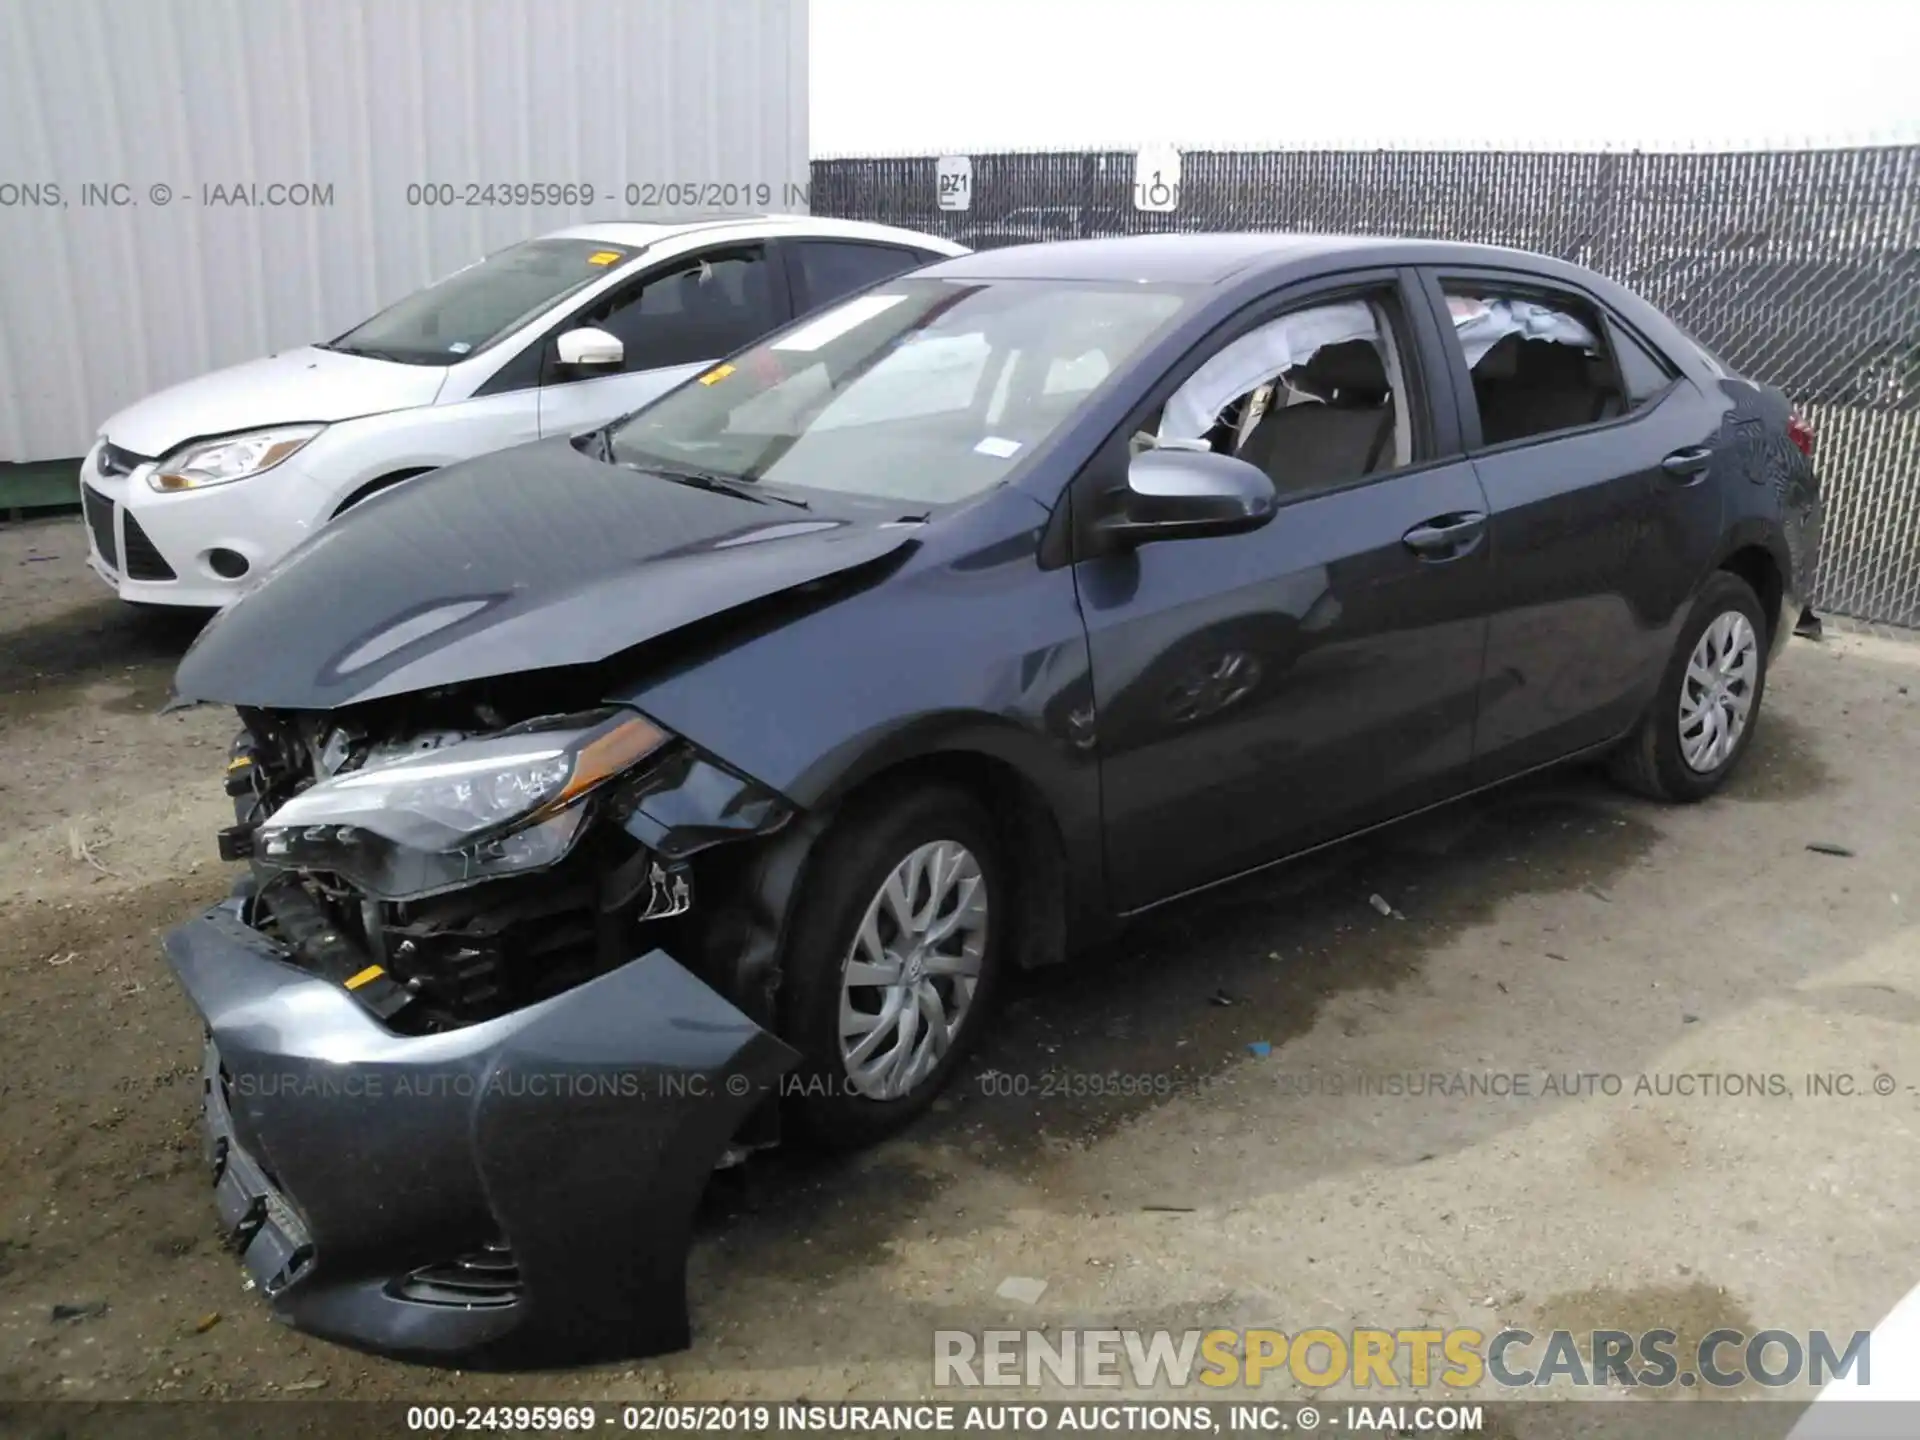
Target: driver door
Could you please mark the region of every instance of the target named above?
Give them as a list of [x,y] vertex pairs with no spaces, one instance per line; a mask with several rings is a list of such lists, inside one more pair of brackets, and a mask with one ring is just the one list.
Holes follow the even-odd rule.
[[1254,461],[1274,479],[1281,508],[1264,527],[1242,535],[1163,541],[1103,552],[1087,525],[1076,524],[1075,578],[1090,642],[1108,868],[1118,908],[1133,911],[1450,795],[1468,778],[1491,595],[1484,529],[1488,507],[1471,465],[1459,454],[1450,390],[1434,406],[1431,386],[1448,386],[1429,309],[1412,300],[1407,275],[1389,271],[1262,303],[1237,317],[1151,394],[1124,435],[1116,435],[1075,485],[1076,519],[1089,508],[1082,499],[1121,481],[1131,445],[1200,444]]
[[783,269],[772,262],[765,245],[736,245],[681,256],[623,286],[570,319],[564,328],[596,327],[620,339],[625,353],[619,373],[581,377],[569,374],[558,365],[551,336],[542,363],[539,406],[541,437],[575,434],[598,427],[635,410],[718,359],[758,339],[792,317]]

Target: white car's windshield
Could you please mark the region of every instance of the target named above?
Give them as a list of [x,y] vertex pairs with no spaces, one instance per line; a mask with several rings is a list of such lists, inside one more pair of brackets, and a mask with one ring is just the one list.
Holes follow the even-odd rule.
[[1102,381],[1149,340],[1186,302],[1180,287],[1054,282],[908,279],[891,282],[802,322],[665,396],[611,433],[612,460],[642,468],[694,469],[731,478],[932,504],[959,501],[997,484],[1015,461],[1058,429]]
[[405,298],[332,342],[324,348],[415,364],[451,365],[483,350],[566,297],[602,279],[636,253],[633,248],[582,239],[545,238],[524,242],[499,252]]

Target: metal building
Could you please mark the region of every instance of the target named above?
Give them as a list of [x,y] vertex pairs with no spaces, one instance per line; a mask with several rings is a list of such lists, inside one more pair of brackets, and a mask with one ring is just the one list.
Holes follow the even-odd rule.
[[230,364],[338,333],[404,294],[507,243],[582,220],[805,210],[808,175],[807,0],[32,0],[0,0],[0,511],[24,463],[81,456],[108,414],[158,388]]

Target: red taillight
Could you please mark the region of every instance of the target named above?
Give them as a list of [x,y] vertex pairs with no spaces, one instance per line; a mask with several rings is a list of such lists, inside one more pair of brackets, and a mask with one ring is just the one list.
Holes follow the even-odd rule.
[[1813,457],[1814,443],[1814,431],[1806,421],[1797,414],[1789,418],[1787,429],[1789,438],[1800,451],[1809,459]]

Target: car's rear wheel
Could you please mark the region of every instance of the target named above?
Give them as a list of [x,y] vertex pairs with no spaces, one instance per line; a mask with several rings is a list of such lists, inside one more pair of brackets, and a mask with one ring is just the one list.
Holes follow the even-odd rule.
[[1654,798],[1685,803],[1702,799],[1718,790],[1734,771],[1752,739],[1764,693],[1769,642],[1769,628],[1757,596],[1744,579],[1727,572],[1717,572],[1702,590],[1680,631],[1657,695],[1633,735],[1612,757],[1612,773],[1624,786]]
[[1011,906],[1000,843],[988,814],[968,794],[942,786],[902,791],[855,807],[832,827],[808,873],[785,958],[784,1033],[804,1055],[803,1067],[788,1087],[790,1114],[805,1137],[826,1148],[847,1149],[869,1144],[903,1127],[930,1105],[977,1035],[999,971]]

